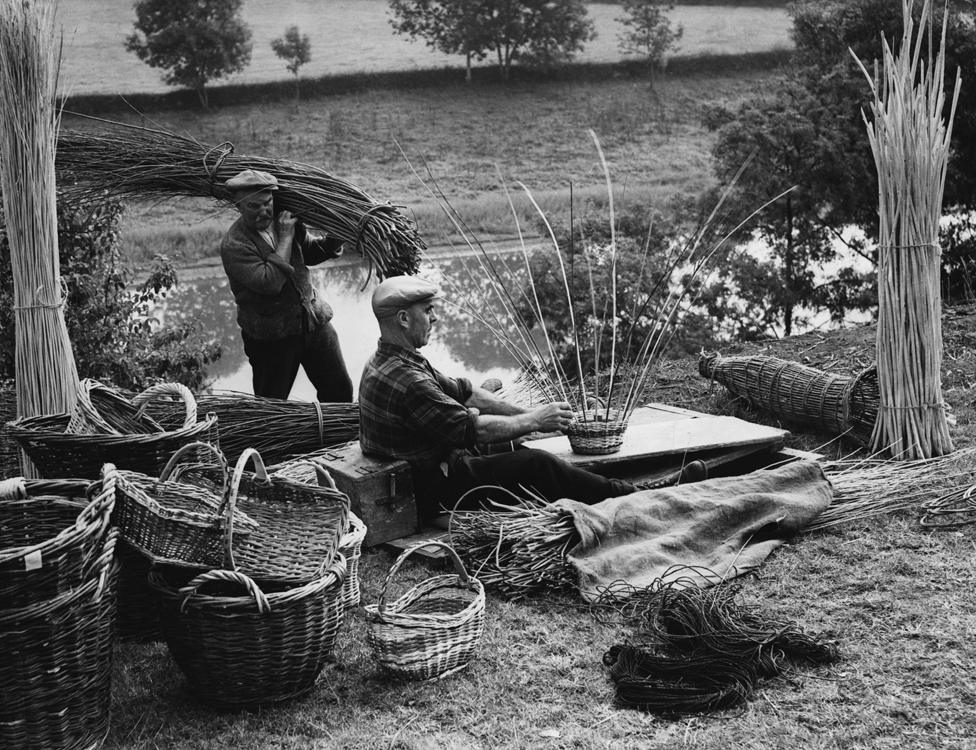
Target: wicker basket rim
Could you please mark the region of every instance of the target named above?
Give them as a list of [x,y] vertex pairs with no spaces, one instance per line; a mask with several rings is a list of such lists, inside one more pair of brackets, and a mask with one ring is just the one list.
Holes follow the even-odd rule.
[[[447,628],[456,627],[469,621],[483,611],[485,603],[485,591],[483,585],[477,578],[469,577],[466,583],[459,574],[445,574],[426,579],[412,587],[392,603],[388,604],[381,610],[379,604],[370,604],[365,607],[367,619],[375,623],[403,627],[426,627]],[[424,597],[429,591],[448,587],[448,585],[458,590],[472,594],[472,600],[462,609],[450,614],[433,613],[425,614],[406,613],[401,610]]]
[[[155,479],[139,472],[118,470],[118,490],[159,517],[174,520],[204,528],[212,528],[224,525],[225,504],[213,494],[195,485],[166,480]],[[169,508],[160,503],[153,495],[146,491],[148,485],[154,492],[162,488],[168,488],[176,494],[181,494],[199,502],[211,509],[211,514],[197,511]],[[259,528],[259,524],[242,511],[235,509],[235,522],[240,522],[244,528],[244,533]]]
[[93,435],[70,433],[53,429],[38,429],[32,426],[38,423],[45,424],[55,421],[64,421],[71,416],[65,413],[24,417],[7,423],[8,434],[18,441],[32,438],[43,438],[46,442],[75,444],[96,442],[103,445],[130,444],[134,442],[155,442],[173,438],[189,436],[214,427],[218,418],[212,412],[188,427],[182,427],[175,430],[141,434]]

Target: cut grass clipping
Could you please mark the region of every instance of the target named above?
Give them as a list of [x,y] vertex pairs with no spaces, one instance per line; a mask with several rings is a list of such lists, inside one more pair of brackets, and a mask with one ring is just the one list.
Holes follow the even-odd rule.
[[357,187],[314,166],[281,159],[235,154],[231,143],[208,146],[193,139],[169,132],[101,120],[106,128],[100,133],[66,130],[61,132],[57,152],[57,168],[64,179],[73,183],[72,190],[88,200],[101,200],[105,191],[124,199],[191,197],[212,197],[229,203],[233,200],[223,184],[243,169],[266,171],[276,177],[280,186],[275,197],[276,210],[289,210],[309,227],[323,231],[347,243],[361,253],[371,273],[384,277],[416,273],[426,246],[413,223],[391,204],[378,202]]

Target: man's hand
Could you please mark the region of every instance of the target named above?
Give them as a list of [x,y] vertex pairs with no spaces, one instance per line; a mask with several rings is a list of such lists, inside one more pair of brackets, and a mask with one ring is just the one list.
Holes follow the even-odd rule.
[[282,210],[276,217],[278,237],[286,236],[291,240],[294,236],[297,219],[290,211]]
[[536,423],[536,431],[545,432],[564,431],[572,421],[574,414],[568,402],[556,402],[539,408],[532,412],[531,416]]

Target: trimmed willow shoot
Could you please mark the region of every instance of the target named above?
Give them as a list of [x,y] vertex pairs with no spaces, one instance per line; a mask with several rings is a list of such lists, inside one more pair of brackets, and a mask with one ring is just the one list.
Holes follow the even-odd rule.
[[289,210],[309,227],[323,231],[347,243],[362,255],[370,270],[382,277],[416,273],[426,246],[413,222],[392,205],[376,201],[361,189],[314,166],[281,159],[237,154],[229,142],[210,147],[193,139],[170,132],[99,120],[105,127],[101,133],[64,130],[58,144],[57,167],[61,174],[75,183],[72,189],[84,198],[98,201],[105,192],[127,199],[165,199],[183,196],[213,198],[229,203],[233,200],[223,183],[244,169],[262,170],[276,176],[280,187],[275,196],[276,208]]
[[[472,285],[476,293],[457,303],[488,328],[520,367],[522,381],[545,401],[567,401],[577,414],[569,435],[578,427],[589,428],[596,446],[580,452],[602,452],[600,429],[605,429],[609,443],[612,431],[625,427],[633,411],[645,402],[658,361],[673,336],[678,317],[694,301],[695,283],[708,273],[714,254],[746,223],[782,194],[763,204],[736,227],[720,238],[711,225],[729,190],[701,226],[676,241],[664,243],[657,258],[650,259],[651,241],[631,252],[619,250],[610,171],[595,133],[591,132],[605,179],[609,202],[609,242],[598,248],[573,249],[572,241],[562,242],[528,187],[518,183],[544,228],[541,247],[528,246],[511,197],[512,216],[520,239],[519,259],[512,261],[486,250],[436,186],[427,184],[478,261],[477,267],[465,271],[480,282]],[[532,266],[538,260],[548,265],[554,291],[548,297]],[[620,278],[625,262],[630,272],[626,298]]]
[[[925,0],[917,29],[912,18],[913,2],[903,2],[904,30],[897,55],[884,39],[881,78],[874,79],[859,60],[874,97],[871,107],[873,121],[865,120],[879,182],[879,221],[877,358],[880,400],[878,417],[871,441],[872,449],[905,459],[917,459],[942,455],[953,450],[941,388],[942,351],[939,226],[950,144],[951,128],[960,89],[958,71],[947,120],[945,88],[945,17],[937,51],[931,48],[931,1]],[[930,42],[926,57],[922,55],[927,36]]]
[[31,416],[72,411],[79,381],[63,313],[65,293],[60,273],[57,226],[55,170],[55,143],[57,131],[56,88],[59,65],[59,44],[55,38],[52,5],[28,0],[0,0],[0,182],[12,265],[16,335],[15,368],[18,416]]

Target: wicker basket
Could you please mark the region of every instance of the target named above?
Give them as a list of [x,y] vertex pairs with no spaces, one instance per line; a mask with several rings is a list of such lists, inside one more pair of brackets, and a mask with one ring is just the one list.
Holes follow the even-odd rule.
[[195,402],[191,393],[183,385],[168,383],[152,387],[135,397],[131,403],[140,409],[157,397],[177,395],[184,399],[186,415],[183,427],[176,430],[141,434],[74,434],[66,431],[71,421],[71,414],[44,415],[19,419],[8,424],[8,435],[22,447],[41,474],[48,477],[69,477],[98,478],[102,463],[111,462],[118,468],[155,476],[160,473],[172,454],[182,446],[195,441],[217,442],[217,420],[212,414],[198,421]]
[[628,420],[617,410],[604,411],[600,409],[577,414],[566,430],[573,453],[588,455],[604,455],[614,453],[620,450],[623,440],[623,436],[628,426]]
[[258,527],[254,521],[229,507],[221,495],[195,485],[171,480],[170,476],[183,458],[193,456],[198,460],[200,451],[210,451],[222,462],[223,456],[209,443],[191,443],[182,447],[171,456],[158,479],[138,472],[118,471],[118,502],[113,519],[127,542],[154,562],[195,567],[223,567],[226,551],[227,518],[233,516],[238,529],[238,539],[243,539]]
[[[443,677],[466,666],[480,640],[484,625],[485,593],[481,582],[468,575],[460,559],[452,547],[440,541],[431,540],[413,545],[400,555],[387,575],[378,603],[366,605],[367,636],[376,658],[382,666],[398,674],[417,679],[433,679]],[[448,552],[457,573],[435,576],[413,587],[391,604],[386,604],[386,594],[393,577],[411,554],[422,548],[430,546],[441,547]]]
[[[296,585],[319,579],[330,566],[338,550],[340,539],[348,527],[349,498],[335,488],[335,484],[321,466],[314,469],[322,477],[318,483],[312,484],[268,473],[260,454],[252,449],[245,449],[236,463],[227,495],[227,513],[233,514],[233,522],[227,525],[224,567],[237,570],[263,584],[269,582]],[[181,466],[174,475],[179,481],[212,488],[219,479],[219,468],[201,464]],[[257,524],[258,530],[242,538],[237,533],[237,512],[242,512]],[[255,472],[245,470],[253,462]]]
[[345,609],[348,610],[358,606],[361,601],[359,566],[363,542],[367,532],[367,527],[355,514],[350,511],[348,529],[341,539],[339,545],[339,552],[347,561],[346,577],[343,586],[342,600]]
[[[360,518],[350,511],[348,515],[349,519],[345,534],[340,538],[339,551],[347,560],[347,567],[343,593],[343,600],[346,610],[351,609],[359,605],[361,601],[359,576],[358,572],[363,543],[368,529]],[[335,484],[327,470],[314,459],[296,459],[274,467],[273,476],[310,484],[324,485],[335,489]]]
[[[144,434],[164,431],[157,422],[142,413],[142,409],[134,403],[119,390],[89,378],[80,382],[75,407],[65,431],[77,434]],[[178,384],[169,384],[174,390],[183,387]]]
[[83,480],[34,480],[19,478],[0,481],[0,609],[21,608],[72,590],[88,579],[101,551],[115,500],[116,473],[112,465],[106,465],[102,482],[89,483]]
[[862,445],[868,445],[877,416],[879,396],[876,367],[872,366],[855,376],[847,376],[826,372],[794,362],[767,356],[722,357],[715,354],[703,354],[699,359],[699,373],[722,384],[734,395],[743,398],[753,406],[794,425],[821,430],[830,435],[846,435]]
[[85,748],[98,746],[107,732],[109,719],[112,640],[115,612],[115,583],[117,567],[112,562],[117,533],[113,530],[107,534],[90,578],[80,585],[52,598],[14,609],[0,609],[0,641],[3,645],[3,657],[0,662],[0,748]]
[[320,578],[297,587],[260,586],[243,573],[218,569],[199,575],[184,585],[169,575],[153,569],[148,580],[161,599],[161,623],[166,642],[194,693],[210,704],[230,708],[271,704],[297,697],[311,690],[325,663],[332,657],[336,638],[343,620],[342,585],[346,561],[339,555]]

